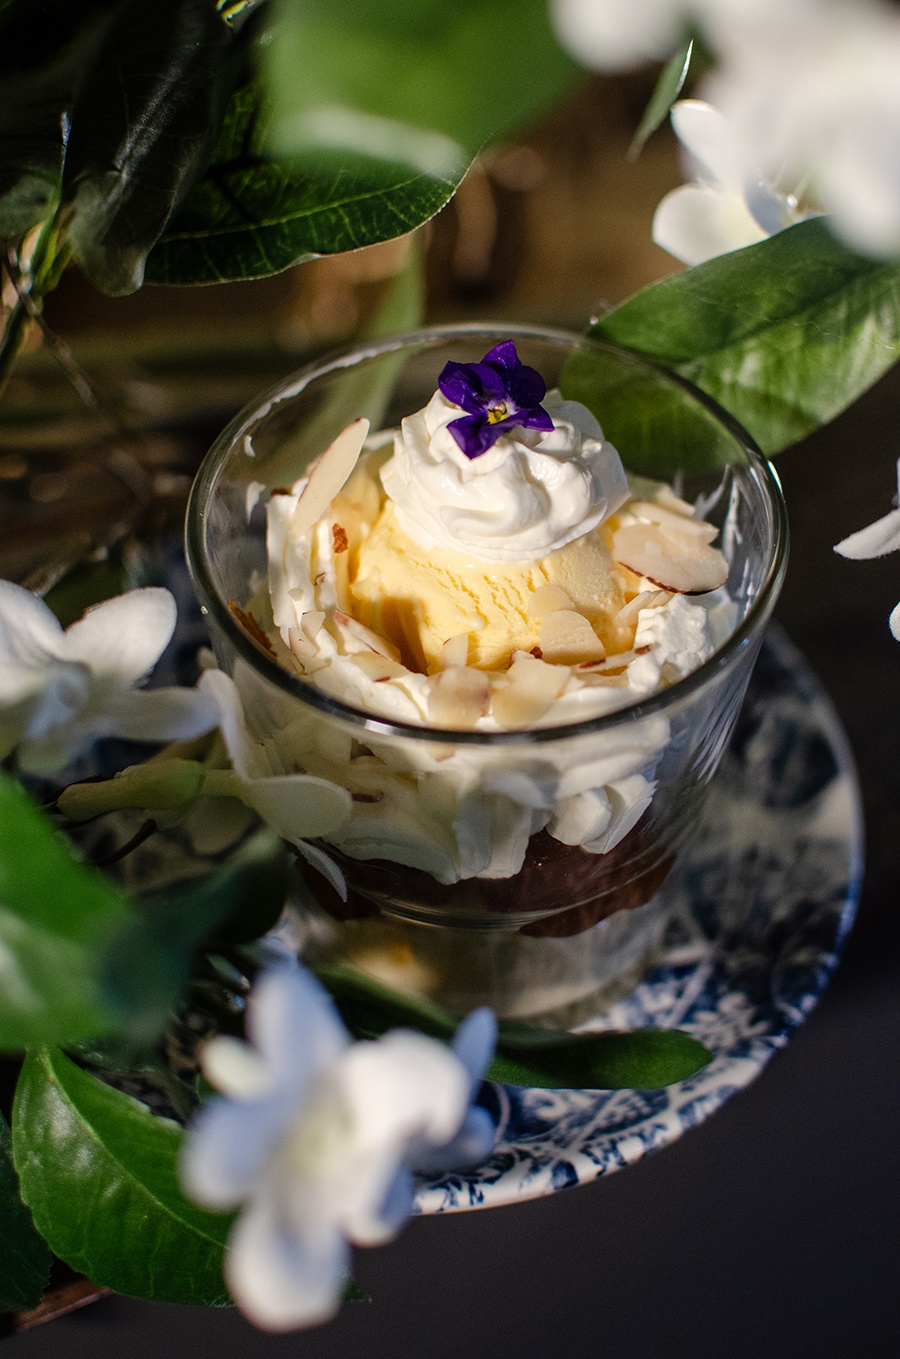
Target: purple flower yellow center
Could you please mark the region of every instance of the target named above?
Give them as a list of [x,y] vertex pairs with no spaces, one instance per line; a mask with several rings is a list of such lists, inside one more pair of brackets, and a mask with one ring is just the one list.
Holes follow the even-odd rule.
[[446,364],[439,377],[438,386],[444,398],[467,413],[448,425],[450,433],[466,457],[471,460],[482,455],[502,437],[517,427],[547,431],[553,428],[552,419],[540,403],[546,393],[546,384],[537,370],[520,363],[514,342],[506,341],[492,348],[479,363],[466,364],[452,361]]

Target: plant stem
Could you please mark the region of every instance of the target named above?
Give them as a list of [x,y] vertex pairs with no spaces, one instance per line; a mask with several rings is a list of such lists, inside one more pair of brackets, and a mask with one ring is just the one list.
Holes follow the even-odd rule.
[[59,210],[40,227],[25,277],[15,280],[18,296],[0,335],[0,397],[3,392],[26,335],[29,321],[39,315],[44,296],[54,288],[69,257],[70,251],[63,239],[65,223]]

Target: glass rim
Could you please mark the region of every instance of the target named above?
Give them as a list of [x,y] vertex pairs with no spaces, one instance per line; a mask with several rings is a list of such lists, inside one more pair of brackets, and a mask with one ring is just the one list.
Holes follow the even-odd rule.
[[[543,744],[606,731],[674,708],[723,672],[771,612],[786,569],[789,539],[788,519],[779,476],[749,433],[714,399],[679,374],[642,355],[603,340],[557,328],[503,322],[451,323],[355,342],[320,357],[270,387],[243,408],[221,432],[205,456],[192,485],[185,519],[185,554],[194,589],[204,614],[211,616],[238,655],[266,679],[308,707],[370,733],[441,744],[499,748]],[[702,665],[665,689],[608,713],[563,724],[492,732],[437,727],[383,717],[337,699],[291,673],[256,645],[240,626],[215,585],[206,560],[204,531],[209,503],[222,464],[237,443],[280,404],[301,394],[312,380],[351,367],[361,361],[415,345],[433,345],[446,340],[499,336],[587,347],[622,358],[679,386],[725,428],[741,449],[767,497],[772,513],[772,554],[766,574],[741,623]]]

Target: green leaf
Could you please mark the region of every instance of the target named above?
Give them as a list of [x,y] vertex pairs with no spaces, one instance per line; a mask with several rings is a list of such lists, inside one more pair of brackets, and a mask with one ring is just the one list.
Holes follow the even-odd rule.
[[23,1196],[51,1249],[74,1269],[86,1274],[97,1285],[139,1298],[208,1305],[226,1304],[229,1300],[222,1277],[223,1250],[232,1218],[200,1209],[185,1198],[178,1184],[177,1164],[183,1133],[174,1123],[153,1116],[145,1106],[99,1081],[53,1048],[29,1053],[18,1084],[13,1117],[14,1157]]
[[681,92],[690,69],[694,44],[692,38],[666,63],[661,72],[628,150],[628,159],[636,159],[647,140],[663,123]]
[[[511,1023],[500,1023],[496,1055],[485,1078],[510,1084],[542,1088],[655,1088],[685,1079],[709,1063],[712,1055],[701,1043],[680,1030],[648,1030],[578,1034]],[[315,972],[331,994],[348,1029],[358,1038],[374,1038],[398,1025],[413,1027],[443,1041],[451,1040],[459,1021],[428,1000],[396,992],[363,975],[342,967],[322,967]]]
[[63,197],[73,213],[68,236],[75,254],[91,281],[104,292],[116,294],[132,292],[142,284],[146,254],[162,233],[171,214],[202,169],[219,134],[227,100],[237,72],[238,41],[232,27],[225,23],[209,0],[127,0],[117,14],[99,58],[86,77],[74,101],[63,175]]
[[36,1231],[29,1211],[20,1199],[17,1177],[12,1162],[10,1131],[4,1118],[0,1114],[0,1219],[3,1225],[0,1235],[0,1311],[24,1311],[36,1307],[49,1280],[51,1256],[46,1244]]
[[632,352],[587,343],[575,349],[566,361],[559,384],[565,398],[582,402],[597,416],[605,435],[618,450],[625,466],[631,471],[646,476],[670,479],[676,469],[689,475],[714,471],[727,465],[736,453],[735,437],[717,409],[670,372],[648,362]]
[[146,273],[147,281],[169,284],[208,283],[262,277],[279,272],[302,260],[366,246],[407,233],[433,216],[449,200],[468,164],[463,159],[450,175],[420,174],[392,163],[351,157],[331,149],[277,161],[267,152],[262,118],[263,90],[259,79],[238,89],[230,102],[220,139],[203,174],[148,257]]
[[[900,357],[900,265],[856,256],[832,236],[824,219],[814,219],[794,226],[765,241],[719,257],[655,283],[592,324],[589,333],[649,356],[697,384],[725,407],[771,456],[835,417],[873,383]],[[653,415],[663,430],[667,403],[663,401]]]
[[97,1035],[116,1021],[116,1011],[103,985],[104,951],[130,918],[129,908],[120,893],[98,872],[87,868],[73,858],[66,844],[32,804],[18,783],[0,776],[0,952],[3,958],[3,984],[0,988],[0,1047],[8,1049],[49,1042],[72,1041]]
[[530,121],[560,99],[580,73],[555,40],[544,0],[423,0],[274,0],[274,38],[262,52],[270,83],[275,145],[284,154],[328,146],[413,166],[429,174],[448,174],[463,156],[476,154],[486,141]]
[[536,1029],[516,1031],[501,1024],[498,1053],[488,1072],[488,1078],[511,1084],[549,1088],[629,1089],[659,1088],[690,1077],[712,1061],[712,1055],[704,1045],[683,1031],[646,1029],[627,1032],[607,1032],[573,1035]]
[[86,71],[90,69],[121,0],[85,0],[76,7],[68,0],[10,0],[0,12],[0,237],[20,238],[51,213],[59,197],[64,147],[63,113],[69,109]]

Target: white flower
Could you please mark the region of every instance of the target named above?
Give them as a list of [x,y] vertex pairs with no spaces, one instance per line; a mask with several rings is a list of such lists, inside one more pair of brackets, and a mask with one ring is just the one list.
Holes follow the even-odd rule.
[[245,1206],[230,1236],[225,1268],[227,1282],[240,1308],[260,1327],[279,1331],[324,1322],[338,1309],[350,1263],[349,1242],[367,1246],[391,1239],[412,1209],[412,1188],[408,1157],[451,1143],[464,1121],[470,1095],[471,1077],[461,1059],[441,1044],[414,1031],[394,1030],[375,1042],[351,1043],[329,997],[312,977],[297,966],[277,965],[260,976],[248,1004],[248,1031],[253,1046],[221,1036],[205,1048],[204,1071],[227,1096],[204,1106],[186,1142],[181,1175],[188,1194],[214,1210]]
[[[900,508],[895,508],[886,515],[867,527],[850,535],[837,544],[834,550],[847,558],[857,560],[879,557],[900,550]],[[900,641],[900,602],[890,614],[889,625],[894,637]],[[900,459],[897,466],[898,480],[898,502],[900,502]]]
[[663,60],[671,55],[684,35],[688,18],[697,7],[684,0],[550,0],[551,19],[561,45],[578,61],[589,68],[608,71],[626,69],[652,60]]
[[712,41],[720,62],[703,90],[734,127],[743,164],[758,168],[769,181],[808,182],[816,202],[833,217],[836,230],[853,248],[870,255],[892,255],[900,247],[900,13],[877,0],[784,0],[778,5],[768,1],[722,12],[721,28],[711,23]]
[[172,688],[139,691],[134,688],[150,671],[171,639],[176,619],[176,604],[169,591],[159,588],[139,589],[97,605],[64,631],[47,604],[27,590],[8,581],[0,581],[0,757],[16,749],[20,767],[27,772],[44,774],[60,770],[86,750],[96,738],[111,736],[152,742],[191,738],[211,729],[217,719],[210,703],[196,690]]
[[306,774],[273,772],[265,747],[253,739],[247,729],[238,690],[229,676],[219,670],[207,670],[198,684],[199,692],[215,707],[217,722],[234,771],[208,771],[203,791],[210,794],[235,796],[258,813],[261,819],[283,838],[305,851],[304,840],[334,832],[349,819],[352,803],[349,792],[331,781]]
[[699,264],[711,258],[765,239],[808,215],[798,210],[796,195],[780,191],[757,176],[747,178],[733,133],[723,115],[708,102],[692,99],[675,102],[670,117],[677,136],[689,154],[695,181],[669,192],[658,205],[653,221],[652,233],[655,243],[687,265]]

